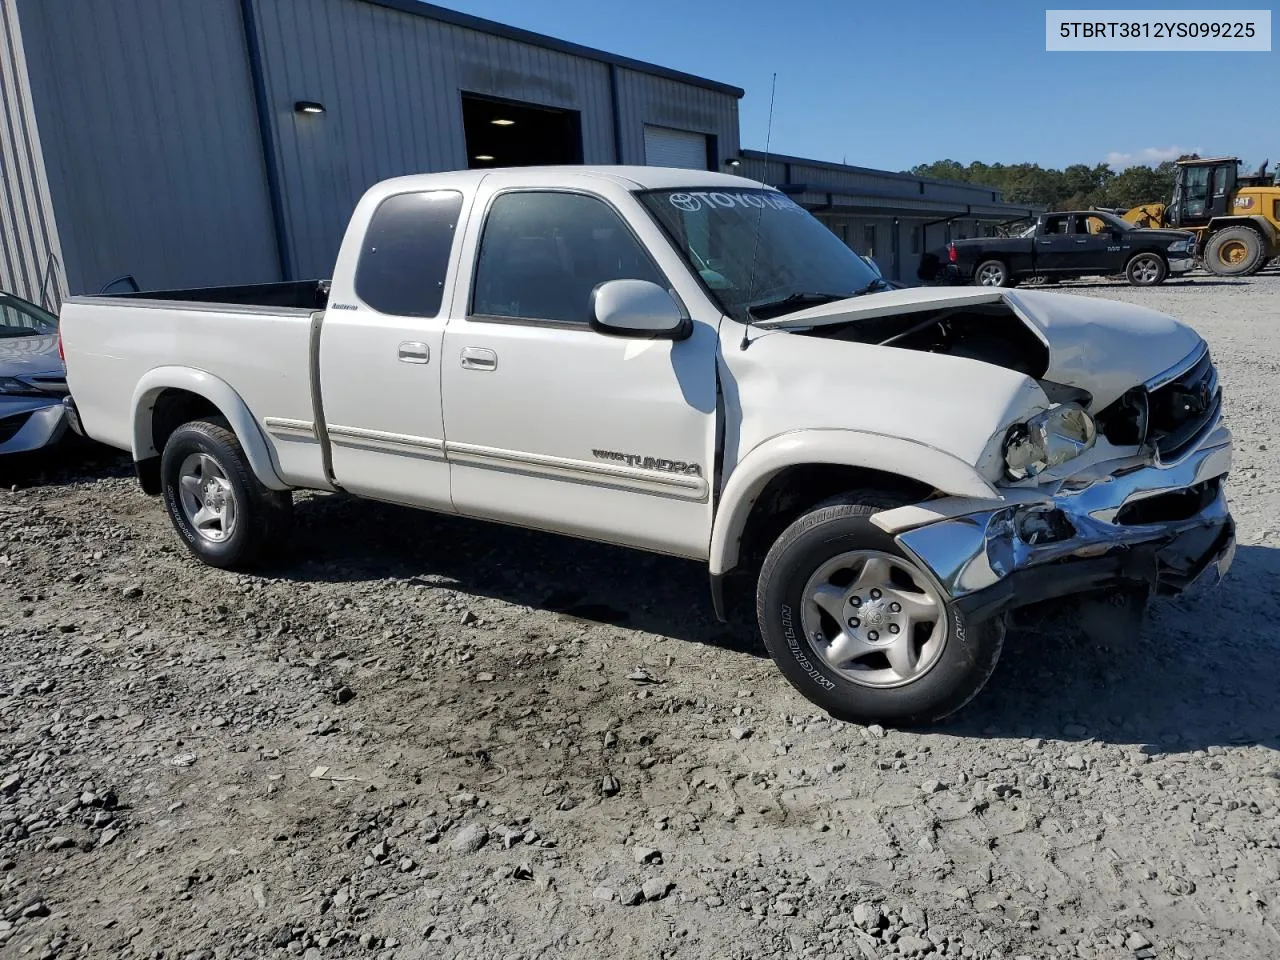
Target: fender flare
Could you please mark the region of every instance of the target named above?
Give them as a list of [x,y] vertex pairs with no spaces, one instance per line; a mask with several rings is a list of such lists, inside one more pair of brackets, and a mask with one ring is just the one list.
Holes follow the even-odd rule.
[[1230,214],[1221,217],[1217,217],[1210,221],[1209,227],[1210,235],[1231,226],[1248,226],[1254,228],[1273,248],[1280,240],[1280,235],[1277,231],[1276,227],[1261,214]]
[[243,449],[255,474],[264,485],[273,490],[285,491],[293,489],[280,479],[269,445],[248,407],[236,391],[224,381],[204,371],[182,366],[163,366],[147,371],[135,387],[131,403],[133,432],[132,453],[136,464],[161,455],[154,445],[152,427],[155,401],[165,389],[178,389],[198,395],[212,403],[228,421]]
[[826,464],[869,469],[918,480],[950,495],[988,500],[999,498],[991,484],[971,465],[949,453],[916,441],[873,433],[834,429],[789,432],[762,442],[741,459],[726,482],[714,517],[709,552],[710,573],[716,578],[736,567],[742,537],[753,507],[770,480],[789,467],[811,464]]

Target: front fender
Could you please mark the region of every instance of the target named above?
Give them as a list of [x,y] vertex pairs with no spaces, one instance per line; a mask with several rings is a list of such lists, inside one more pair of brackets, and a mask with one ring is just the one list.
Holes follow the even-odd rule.
[[737,464],[725,485],[714,520],[709,553],[710,573],[717,577],[736,567],[742,537],[754,504],[772,478],[791,466],[826,464],[870,469],[912,479],[954,496],[990,500],[999,498],[994,489],[975,467],[950,454],[915,441],[873,433],[835,429],[818,429],[792,432],[776,436],[757,445]]
[[224,381],[204,371],[180,366],[161,366],[148,371],[135,386],[131,403],[133,431],[132,451],[135,462],[141,462],[160,455],[153,442],[153,416],[156,400],[165,389],[182,390],[201,396],[215,406],[227,420],[241,445],[256,476],[267,488],[283,491],[292,489],[280,479],[268,444],[250,410],[236,391]]

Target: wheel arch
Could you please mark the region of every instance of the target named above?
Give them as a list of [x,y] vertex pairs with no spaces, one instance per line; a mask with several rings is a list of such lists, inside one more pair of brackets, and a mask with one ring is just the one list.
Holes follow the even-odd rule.
[[1202,246],[1206,246],[1213,235],[1229,227],[1241,226],[1253,229],[1259,233],[1267,245],[1264,255],[1269,251],[1275,251],[1280,243],[1280,231],[1264,216],[1259,214],[1244,216],[1231,216],[1215,218],[1209,223]]
[[148,494],[160,493],[159,459],[166,440],[182,423],[212,415],[219,415],[228,422],[257,477],[269,489],[284,491],[292,488],[281,480],[269,446],[252,414],[238,393],[226,382],[204,371],[185,367],[168,366],[152,369],[140,379],[134,390],[131,406],[133,413],[132,452],[140,482]]
[[[783,528],[804,510],[844,490],[862,488],[899,490],[914,503],[939,491],[951,495],[993,499],[998,496],[989,482],[971,465],[941,450],[911,440],[846,430],[814,430],[781,435],[758,445],[739,462],[724,487],[713,522],[709,553],[710,574],[717,579],[737,567],[746,547],[763,538],[780,523]],[[780,509],[774,494],[790,489],[800,491]]]

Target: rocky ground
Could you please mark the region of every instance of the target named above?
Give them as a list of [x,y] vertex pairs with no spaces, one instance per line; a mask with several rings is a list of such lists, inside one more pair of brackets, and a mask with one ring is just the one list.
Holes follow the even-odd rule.
[[124,460],[91,451],[8,467],[0,497],[0,956],[33,957],[731,958],[1271,958],[1280,947],[1280,783],[1277,655],[1280,650],[1280,274],[1234,282],[1204,276],[1148,291],[1112,284],[1071,284],[1072,291],[1154,305],[1191,321],[1213,345],[1239,450],[1230,490],[1242,544],[1229,580],[1210,597],[1158,603],[1143,634],[1116,651],[1051,634],[1014,639],[985,693],[950,724],[920,733],[848,726],[819,715],[776,674],[749,631],[715,625],[697,565],[335,497],[303,498],[293,560],[269,576],[234,576],[195,565],[179,546],[158,503],[138,492]]

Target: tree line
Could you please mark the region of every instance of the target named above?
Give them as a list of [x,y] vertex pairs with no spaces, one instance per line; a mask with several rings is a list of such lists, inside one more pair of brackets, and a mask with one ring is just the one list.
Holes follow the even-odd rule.
[[[1096,165],[1074,164],[1061,169],[1045,168],[1033,163],[989,164],[977,161],[964,166],[951,158],[913,167],[909,173],[927,178],[967,182],[985,185],[1001,190],[1005,201],[1010,203],[1039,205],[1051,210],[1085,209],[1093,207],[1128,209],[1144,202],[1168,201],[1172,192],[1175,175],[1175,161],[1166,161],[1155,167],[1136,165],[1117,172],[1105,163]],[[1178,159],[1189,159],[1196,155],[1189,155]]]

